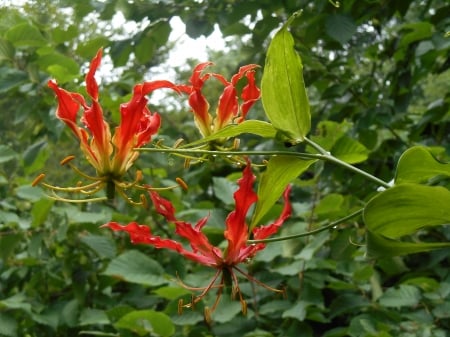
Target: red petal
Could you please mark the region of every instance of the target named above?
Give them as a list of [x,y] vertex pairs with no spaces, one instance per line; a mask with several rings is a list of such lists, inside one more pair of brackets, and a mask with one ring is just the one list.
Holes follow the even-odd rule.
[[100,65],[102,56],[102,49],[99,49],[95,57],[92,59],[89,70],[86,76],[86,89],[89,95],[90,96],[91,96],[93,100],[97,100],[98,98],[98,86],[96,81],[94,77],[96,71]]
[[235,210],[229,214],[226,220],[226,229],[224,233],[225,238],[228,240],[228,246],[226,259],[228,263],[237,262],[240,250],[245,247],[249,235],[248,231],[248,227],[246,223],[246,215],[251,205],[257,201],[257,196],[253,189],[253,184],[255,180],[255,177],[252,172],[250,163],[249,161],[243,172],[243,177],[238,181],[239,185],[239,189],[234,193],[235,205]]
[[149,191],[149,194],[151,199],[155,206],[157,212],[165,217],[168,221],[173,222],[177,221],[176,220],[175,215],[175,209],[172,203],[168,200],[160,196],[157,192],[153,191]]
[[140,225],[135,222],[133,222],[127,225],[123,226],[115,222],[110,222],[100,227],[107,227],[115,231],[125,231],[130,235],[130,239],[133,244],[147,244],[159,249],[163,248],[172,250],[196,262],[209,266],[216,266],[216,260],[209,257],[202,256],[186,250],[179,242],[168,239],[163,239],[158,236],[153,236],[149,227],[144,225]]
[[256,72],[252,71],[248,71],[246,75],[248,82],[248,84],[244,87],[242,92],[241,97],[244,101],[241,108],[241,115],[242,113],[241,119],[245,118],[249,110],[256,102],[260,97],[260,89],[256,86],[254,77]]
[[[57,118],[61,120],[69,126],[77,137],[80,138],[79,134],[79,130],[77,124],[77,115],[80,108],[80,100],[84,102],[83,96],[73,93],[69,92],[57,86],[57,84],[55,80],[48,81],[48,86],[54,91],[57,96],[58,100],[58,105],[56,113]],[[74,99],[74,95],[78,95],[78,99]]]
[[89,108],[85,103],[84,107],[85,111],[81,119],[81,120],[91,132],[92,136],[92,140],[90,146],[92,151],[96,154],[99,164],[100,174],[108,172],[110,170],[109,163],[109,157],[112,152],[111,137],[109,125],[104,119],[102,109],[98,101],[98,86],[95,77],[95,73],[100,64],[102,55],[102,50],[100,49],[92,60],[90,66],[88,73],[85,78],[87,91],[92,100],[92,104]]
[[218,105],[216,121],[215,126],[215,131],[219,130],[225,126],[225,125],[229,124],[232,118],[237,115],[239,108],[238,101],[237,92],[235,88],[232,84],[229,84],[224,90],[222,95],[220,96]]
[[284,222],[292,213],[292,208],[289,199],[289,195],[291,188],[289,184],[285,190],[283,194],[284,202],[284,207],[282,212],[277,220],[273,223],[267,226],[263,226],[255,227],[253,231],[253,235],[255,240],[264,239],[269,237],[277,232],[279,228]]

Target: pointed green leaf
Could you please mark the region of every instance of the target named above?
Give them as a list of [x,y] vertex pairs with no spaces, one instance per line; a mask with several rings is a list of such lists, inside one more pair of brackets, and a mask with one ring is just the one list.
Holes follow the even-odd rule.
[[368,229],[372,232],[393,239],[406,235],[411,234],[424,227],[442,225],[450,223],[450,191],[440,186],[426,186],[407,183],[395,186],[377,195],[369,201],[364,210],[364,221]]
[[388,238],[382,235],[377,234],[367,230],[366,237],[366,250],[368,258],[373,258],[388,257],[411,254],[416,253],[429,251],[433,250],[446,248],[450,248],[450,243],[446,242],[438,243],[426,243],[408,242],[404,242]]
[[80,241],[87,245],[90,248],[97,253],[100,258],[106,259],[110,259],[116,256],[116,249],[115,242],[110,238],[103,235],[96,235],[90,234],[88,235],[80,235]]
[[167,281],[163,276],[164,270],[158,262],[138,251],[134,250],[129,250],[127,252],[112,260],[103,274],[118,278],[122,280],[134,283],[152,286],[158,286],[167,283]]
[[364,161],[367,159],[369,152],[366,147],[357,141],[347,136],[343,136],[336,142],[331,151],[332,154],[343,161],[352,164],[359,163]]
[[258,189],[258,200],[250,228],[252,228],[260,224],[259,222],[281,196],[288,184],[309,168],[316,160],[305,160],[289,156],[274,156],[269,160],[266,171],[263,174]]
[[340,14],[335,14],[327,16],[325,24],[325,30],[328,36],[329,36],[340,43],[344,44],[348,42],[356,32],[357,26],[353,19],[349,16],[344,15]]
[[427,148],[418,146],[407,149],[402,155],[399,160],[397,167],[395,179],[395,183],[414,182],[421,183],[419,182],[424,182],[433,177],[439,175],[450,177],[450,163],[442,163],[435,159],[431,153]]
[[163,337],[171,337],[175,332],[175,327],[170,318],[170,317],[163,313],[152,310],[137,310],[129,313],[120,318],[121,319],[114,324],[115,329],[125,329],[131,331],[139,336],[146,336],[155,335]]
[[297,12],[290,18],[276,34],[269,45],[261,86],[262,94],[262,102],[267,116],[275,128],[281,132],[291,143],[295,144],[301,142],[308,133],[310,129],[311,123],[310,108],[303,77],[303,66],[300,57],[294,49],[294,41],[292,36],[288,30],[288,27],[294,19],[301,13]]
[[421,298],[421,294],[419,289],[412,285],[402,284],[397,288],[389,288],[378,300],[380,304],[384,307],[401,307],[405,306],[412,307],[416,306],[419,302]]
[[41,47],[47,42],[37,27],[28,23],[21,23],[14,26],[9,29],[6,33],[6,38],[12,43],[16,46],[32,46]]
[[239,136],[239,135],[248,133],[263,137],[264,138],[275,138],[276,134],[276,129],[269,123],[263,121],[255,120],[248,120],[239,124],[231,125],[227,126],[220,130],[209,136],[194,142],[190,143],[186,146],[190,147],[196,145],[219,139]]

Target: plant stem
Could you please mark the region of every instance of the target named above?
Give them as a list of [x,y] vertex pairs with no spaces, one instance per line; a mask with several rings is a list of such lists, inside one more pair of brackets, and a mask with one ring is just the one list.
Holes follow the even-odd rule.
[[369,180],[370,180],[385,188],[390,188],[391,186],[386,182],[366,172],[337,158],[327,151],[320,146],[320,145],[305,137],[304,141],[316,150],[323,156],[321,159],[331,162],[363,176]]
[[247,244],[265,243],[281,241],[287,240],[294,239],[311,235],[330,229],[346,221],[359,215],[363,212],[363,208],[360,209],[344,217],[334,221],[327,225],[314,230],[298,234],[287,236],[282,237],[265,239],[257,240],[247,240]]
[[249,155],[276,156],[294,156],[305,160],[316,159],[331,162],[347,169],[353,172],[363,176],[367,179],[373,181],[379,186],[387,188],[391,187],[388,183],[364,171],[341,160],[335,157],[330,153],[308,138],[305,138],[305,142],[307,143],[319,152],[318,154],[304,153],[285,151],[219,151],[198,149],[162,148],[136,148],[135,150],[142,152],[155,152],[170,153],[182,156],[185,156],[189,154],[193,154],[217,156]]

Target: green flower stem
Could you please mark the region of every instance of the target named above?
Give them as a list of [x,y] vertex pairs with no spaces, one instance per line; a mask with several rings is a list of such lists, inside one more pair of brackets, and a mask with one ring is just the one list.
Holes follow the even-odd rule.
[[305,137],[304,139],[306,143],[312,147],[316,150],[323,156],[323,160],[331,162],[363,176],[368,179],[385,188],[390,188],[391,186],[386,182],[360,169],[341,160],[335,157],[329,152],[322,148],[320,145]]
[[336,226],[348,220],[360,215],[363,211],[363,208],[359,209],[359,210],[352,213],[344,217],[334,221],[327,225],[314,230],[298,234],[287,236],[282,237],[265,239],[257,240],[247,240],[247,244],[266,243],[275,242],[287,240],[294,239],[311,235],[316,234],[323,231],[334,228]]

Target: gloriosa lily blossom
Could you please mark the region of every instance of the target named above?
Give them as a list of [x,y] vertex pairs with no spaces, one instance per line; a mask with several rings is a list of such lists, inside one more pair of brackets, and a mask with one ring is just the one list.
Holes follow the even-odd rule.
[[[175,210],[172,204],[154,191],[150,191],[151,198],[157,211],[169,221],[175,224],[177,234],[190,242],[190,250],[185,248],[181,243],[171,239],[166,239],[153,235],[149,227],[133,222],[123,226],[115,222],[110,222],[101,227],[108,227],[115,231],[124,231],[129,233],[132,244],[145,244],[152,245],[157,248],[164,248],[172,250],[191,260],[217,270],[213,278],[207,286],[200,288],[192,288],[183,284],[187,289],[202,291],[199,295],[193,298],[191,303],[184,304],[180,302],[180,312],[182,307],[192,307],[206,295],[212,288],[218,288],[216,300],[211,309],[205,309],[205,315],[207,319],[210,312],[214,311],[221,297],[224,287],[231,285],[233,296],[239,295],[243,313],[246,314],[247,306],[239,288],[238,279],[235,272],[239,273],[251,281],[273,291],[282,292],[258,281],[243,270],[239,265],[248,261],[259,251],[265,248],[265,243],[248,244],[251,235],[254,240],[266,239],[277,232],[279,228],[291,214],[292,210],[289,200],[290,185],[286,188],[283,195],[284,201],[284,207],[278,219],[270,225],[255,227],[250,234],[246,218],[249,209],[258,199],[257,194],[252,190],[255,179],[249,162],[243,172],[242,178],[238,180],[239,187],[234,194],[235,208],[226,218],[224,236],[228,244],[224,250],[211,244],[202,229],[207,222],[208,217],[201,218],[194,226],[175,217]],[[220,282],[217,281],[221,275]]]
[[[77,192],[90,195],[100,190],[107,185],[107,198],[112,199],[116,190],[130,201],[124,193],[125,189],[132,187],[144,187],[137,184],[141,178],[139,170],[134,182],[123,182],[122,177],[133,164],[139,154],[134,148],[138,148],[148,143],[157,132],[161,124],[160,116],[156,113],[152,114],[147,106],[148,100],[145,96],[160,88],[169,88],[178,92],[178,88],[169,81],[162,80],[146,82],[135,85],[131,99],[127,102],[120,105],[121,122],[115,129],[114,136],[111,136],[110,125],[105,121],[102,108],[99,102],[99,90],[95,74],[101,62],[102,52],[101,48],[91,62],[89,70],[85,78],[86,86],[86,91],[90,99],[90,105],[81,94],[67,91],[58,86],[55,80],[49,80],[48,85],[56,94],[58,101],[56,116],[68,126],[79,141],[82,150],[90,164],[95,168],[97,177],[87,176],[70,163],[73,156],[68,157],[60,163],[68,164],[82,176],[95,182],[87,185],[68,188],[61,188],[42,183],[46,187],[54,191]],[[83,126],[78,125],[78,113],[80,109],[84,110],[80,119]],[[76,201],[72,200],[59,198],[65,201]]]
[[[193,112],[196,124],[202,135],[206,137],[216,132],[229,124],[242,122],[250,109],[260,97],[260,91],[255,82],[255,68],[260,67],[255,64],[251,64],[241,67],[235,75],[234,74],[229,82],[223,75],[214,73],[202,73],[206,68],[214,63],[211,62],[199,63],[194,69],[190,81],[190,85],[182,85],[178,88],[189,95],[189,104]],[[224,86],[223,92],[219,99],[214,119],[209,112],[210,106],[208,101],[202,93],[203,86],[210,77],[217,78]],[[237,84],[244,76],[247,80],[247,84],[238,96]]]

